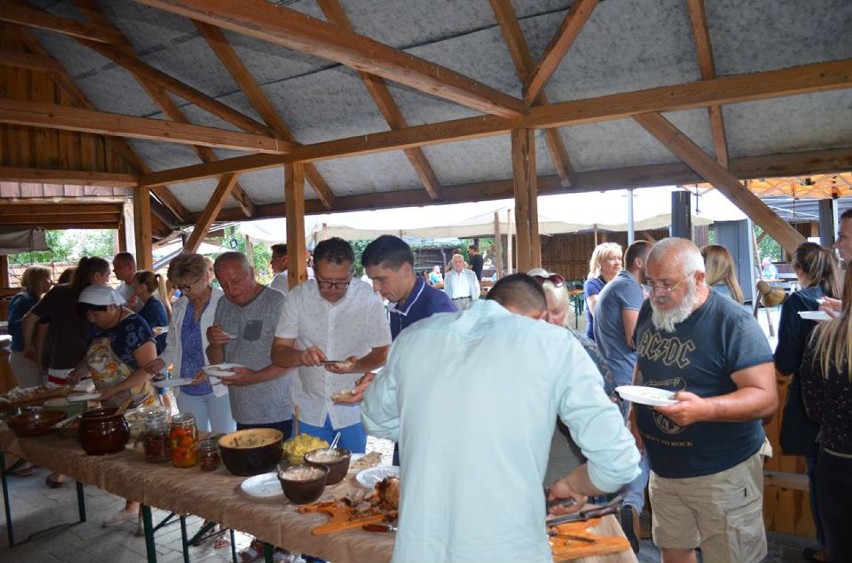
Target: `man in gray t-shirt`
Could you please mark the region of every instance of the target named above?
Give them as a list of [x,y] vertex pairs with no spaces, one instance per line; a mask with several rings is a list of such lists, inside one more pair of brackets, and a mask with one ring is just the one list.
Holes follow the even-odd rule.
[[286,295],[257,283],[253,269],[244,255],[237,252],[229,252],[219,256],[214,265],[214,273],[226,297],[218,302],[213,325],[207,331],[209,343],[206,354],[211,363],[229,362],[246,366],[232,369],[236,375],[222,381],[228,385],[232,413],[239,429],[257,427],[275,428],[284,432],[286,439],[291,433],[292,408],[290,402],[290,388],[292,371],[271,364],[270,358],[277,325],[286,303]]
[[[594,327],[595,341],[604,360],[613,373],[617,386],[631,384],[637,359],[634,342],[634,333],[640,310],[644,300],[643,290],[645,262],[652,245],[647,241],[636,241],[628,247],[624,259],[625,268],[602,289],[598,296],[594,313]],[[640,463],[641,474],[623,490],[625,505],[620,514],[621,525],[634,551],[639,552],[639,517],[644,507],[644,492],[649,476],[648,457],[643,453]]]

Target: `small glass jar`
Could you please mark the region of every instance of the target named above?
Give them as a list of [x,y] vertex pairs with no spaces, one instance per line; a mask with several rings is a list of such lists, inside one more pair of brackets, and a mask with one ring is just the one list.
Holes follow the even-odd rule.
[[170,433],[168,423],[169,410],[164,407],[152,407],[144,412],[144,429],[141,437],[143,445],[146,462],[153,463],[168,463],[171,459],[171,452]]
[[219,449],[217,444],[214,440],[208,439],[200,441],[197,448],[197,455],[199,464],[202,471],[213,471],[217,469],[220,463]]
[[197,444],[197,434],[195,420],[194,416],[189,413],[182,413],[172,417],[170,433],[171,457],[172,465],[176,467],[193,467],[198,463],[196,450]]

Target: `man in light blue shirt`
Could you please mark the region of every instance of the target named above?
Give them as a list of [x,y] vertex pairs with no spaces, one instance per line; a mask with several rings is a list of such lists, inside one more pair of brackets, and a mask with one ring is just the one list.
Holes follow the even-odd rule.
[[[582,505],[585,496],[615,491],[638,475],[639,453],[618,409],[604,393],[599,372],[582,347],[567,330],[542,322],[547,313],[545,295],[535,279],[520,273],[498,281],[485,301],[478,301],[462,313],[439,313],[404,330],[393,344],[388,363],[367,390],[362,405],[362,421],[368,434],[406,443],[402,451],[400,519],[392,561],[553,562],[545,527],[545,497],[541,488],[557,413],[589,461],[552,485],[550,494],[555,498],[577,497]],[[434,370],[435,349],[453,365],[451,370]]]

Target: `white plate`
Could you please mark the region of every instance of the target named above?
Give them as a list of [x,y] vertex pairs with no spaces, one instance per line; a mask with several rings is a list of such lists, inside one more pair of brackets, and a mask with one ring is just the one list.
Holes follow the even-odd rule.
[[152,382],[153,386],[159,388],[172,387],[176,387],[188,385],[192,384],[193,379],[172,379],[156,380]]
[[805,320],[822,321],[827,321],[833,319],[830,315],[824,311],[801,311],[798,313],[801,318]]
[[397,466],[390,466],[384,465],[365,469],[356,474],[356,481],[362,486],[369,489],[373,489],[377,483],[388,477],[394,476],[399,478],[400,472],[400,468]]
[[65,399],[69,402],[78,402],[94,400],[98,400],[102,397],[100,393],[89,393],[85,394],[76,394],[70,395]]
[[243,365],[234,363],[223,363],[220,364],[204,366],[202,369],[207,375],[222,378],[226,378],[234,376],[235,372],[231,371],[233,368],[244,367]]
[[168,328],[169,327],[166,326],[162,327],[154,327],[153,326],[152,331],[155,336],[158,336],[164,334],[168,332]]
[[277,472],[271,472],[251,477],[243,481],[240,486],[241,490],[250,496],[258,498],[273,498],[283,496],[283,491],[277,476]]
[[628,386],[619,386],[615,389],[623,399],[636,403],[651,406],[658,406],[673,405],[679,402],[671,398],[675,392],[652,387],[627,385]]

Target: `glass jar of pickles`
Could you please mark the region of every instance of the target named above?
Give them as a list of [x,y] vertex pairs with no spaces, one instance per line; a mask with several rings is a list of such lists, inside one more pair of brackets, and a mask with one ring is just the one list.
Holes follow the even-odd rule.
[[155,406],[147,409],[143,411],[144,417],[144,429],[141,436],[146,462],[153,463],[166,463],[170,461],[171,457],[170,430],[169,431],[168,420],[169,411],[167,408]]
[[189,413],[181,413],[172,417],[170,431],[169,435],[170,439],[172,465],[176,467],[193,467],[198,463],[196,451],[197,443],[197,434],[195,420],[193,415]]
[[207,439],[199,442],[197,449],[198,462],[202,471],[213,471],[217,469],[220,462],[220,458],[218,445],[215,440]]

